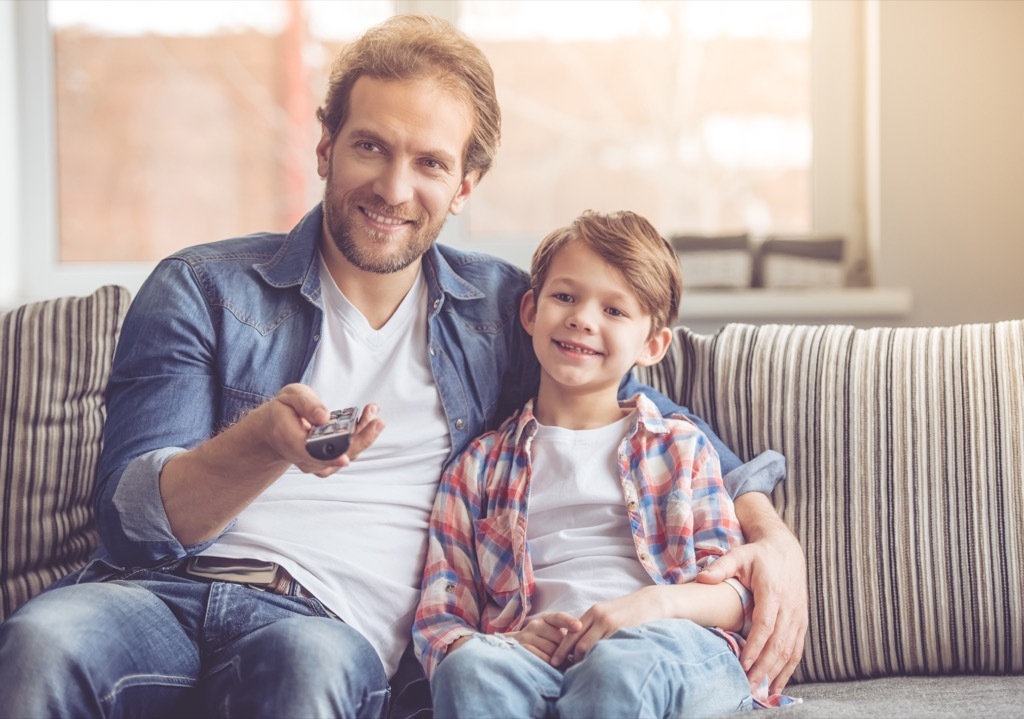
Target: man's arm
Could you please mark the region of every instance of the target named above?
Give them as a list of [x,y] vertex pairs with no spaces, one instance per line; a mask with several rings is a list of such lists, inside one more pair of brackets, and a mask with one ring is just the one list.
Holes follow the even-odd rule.
[[227,430],[190,451],[175,455],[164,466],[159,479],[161,499],[173,534],[184,546],[197,545],[218,537],[234,518],[287,470],[291,465],[316,476],[325,477],[348,465],[362,450],[373,442],[383,428],[383,420],[376,419],[378,408],[374,405],[366,405],[347,452],[334,460],[326,462],[315,460],[305,451],[305,440],[311,427],[328,421],[329,412],[310,387],[299,384],[285,386],[271,401],[262,405]]
[[[96,514],[102,544],[112,560],[122,566],[148,566],[202,550],[261,490],[298,458],[302,422],[314,422],[323,416],[315,397],[289,416],[282,401],[266,399],[286,383],[271,378],[273,368],[261,367],[273,389],[265,396],[226,389],[218,357],[223,340],[217,329],[222,318],[215,316],[191,267],[179,258],[161,262],[136,296],[123,325],[106,394],[107,417],[104,428],[104,445],[97,473]],[[225,417],[235,418],[241,414],[245,417],[228,430],[218,434]],[[251,349],[235,338],[230,350],[243,353]],[[361,446],[354,441],[353,457]]]
[[767,495],[751,491],[734,500],[736,513],[749,543],[732,550],[696,575],[699,582],[713,585],[733,576],[754,593],[755,601],[751,628],[740,658],[752,685],[757,687],[766,676],[769,680],[771,693],[780,693],[792,675],[802,655],[808,622],[808,608],[805,558],[799,543],[779,517]]

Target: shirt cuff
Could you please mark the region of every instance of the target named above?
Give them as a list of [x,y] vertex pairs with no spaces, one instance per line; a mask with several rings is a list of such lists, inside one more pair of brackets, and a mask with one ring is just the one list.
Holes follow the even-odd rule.
[[123,533],[128,540],[136,542],[180,544],[173,534],[164,508],[159,485],[160,475],[165,464],[173,457],[187,450],[181,448],[163,448],[146,453],[131,461],[123,471],[113,496],[113,504],[118,513]]
[[785,459],[781,454],[773,450],[766,450],[747,462],[734,469],[723,478],[726,489],[734,500],[741,495],[748,492],[759,492],[769,496],[779,481],[785,477],[786,470]]
[[746,637],[752,625],[753,597],[752,593],[740,582],[734,578],[728,578],[724,581],[731,586],[739,594],[743,609],[743,622],[742,627],[739,633],[744,637]]

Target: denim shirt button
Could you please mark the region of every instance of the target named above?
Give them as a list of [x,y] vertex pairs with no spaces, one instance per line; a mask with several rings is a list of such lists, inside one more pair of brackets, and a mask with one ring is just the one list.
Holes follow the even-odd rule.
[[465,422],[461,419],[457,419],[455,422],[455,428],[458,430],[462,430],[465,426]]
[[441,304],[441,300],[436,298],[433,304],[433,309],[437,310]]
[[432,345],[429,349],[429,353],[432,357],[436,355],[436,350]]

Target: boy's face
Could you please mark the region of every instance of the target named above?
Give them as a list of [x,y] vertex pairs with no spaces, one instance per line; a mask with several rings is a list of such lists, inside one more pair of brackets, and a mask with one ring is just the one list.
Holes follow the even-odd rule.
[[524,296],[521,308],[521,320],[527,332],[532,336],[534,349],[542,368],[542,388],[546,381],[552,381],[566,389],[616,392],[621,380],[634,364],[649,365],[661,359],[669,344],[671,331],[663,327],[651,337],[651,316],[641,305],[619,271],[582,243],[573,241],[555,253],[543,286],[535,293],[531,290]]

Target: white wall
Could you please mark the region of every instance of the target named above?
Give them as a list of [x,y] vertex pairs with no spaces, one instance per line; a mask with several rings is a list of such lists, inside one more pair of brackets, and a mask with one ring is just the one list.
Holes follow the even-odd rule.
[[940,325],[1024,318],[1024,2],[1000,0],[906,0],[880,3],[880,260],[877,274],[881,285],[911,287],[914,309],[903,325]]
[[0,309],[16,304],[17,273],[19,269],[17,237],[18,233],[18,218],[17,185],[18,163],[16,83],[15,60],[15,31],[14,2],[0,1],[0,159],[0,242]]

